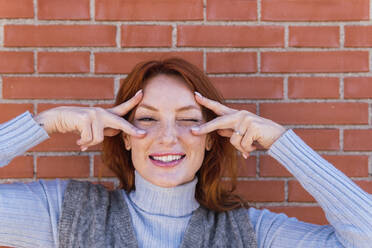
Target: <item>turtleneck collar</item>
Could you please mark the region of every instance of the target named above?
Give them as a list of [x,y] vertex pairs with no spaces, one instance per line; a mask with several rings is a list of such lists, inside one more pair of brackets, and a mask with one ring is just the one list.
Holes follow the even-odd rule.
[[195,191],[197,182],[197,178],[188,183],[170,188],[165,188],[157,186],[147,181],[135,170],[135,190],[128,195],[131,201],[141,209],[149,213],[178,217],[188,215],[190,214],[199,207],[199,203],[195,200]]

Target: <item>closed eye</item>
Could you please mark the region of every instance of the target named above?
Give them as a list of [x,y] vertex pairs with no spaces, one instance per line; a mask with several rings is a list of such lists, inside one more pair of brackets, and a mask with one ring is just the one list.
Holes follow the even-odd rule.
[[200,120],[198,119],[179,119],[182,121],[195,122],[200,122]]
[[144,118],[139,118],[138,121],[149,122],[154,121],[156,120],[150,117],[142,117]]

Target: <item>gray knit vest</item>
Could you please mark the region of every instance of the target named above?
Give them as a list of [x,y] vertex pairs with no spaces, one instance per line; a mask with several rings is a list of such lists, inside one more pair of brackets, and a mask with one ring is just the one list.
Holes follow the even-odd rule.
[[[59,222],[59,247],[64,248],[76,248],[95,247],[99,248],[108,247],[125,247],[136,248],[138,246],[129,210],[120,190],[112,191],[107,191],[102,185],[96,185],[86,182],[82,182],[71,180],[68,185],[65,192],[63,201],[62,212]],[[181,244],[180,248],[217,247],[232,247],[236,248],[257,247],[254,231],[250,223],[246,209],[240,209],[218,213],[199,207],[192,215]]]

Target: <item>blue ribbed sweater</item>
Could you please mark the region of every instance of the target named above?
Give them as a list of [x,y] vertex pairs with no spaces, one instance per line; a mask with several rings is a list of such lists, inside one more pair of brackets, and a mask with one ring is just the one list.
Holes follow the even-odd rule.
[[[259,247],[274,247],[283,248],[304,247],[308,248],[331,247],[372,247],[372,197],[357,186],[347,177],[322,158],[310,148],[297,136],[290,130],[273,144],[268,153],[282,164],[299,180],[302,185],[317,201],[325,212],[327,218],[331,225],[322,226],[301,222],[294,218],[289,218],[285,215],[273,213],[267,210],[259,210],[252,207],[247,211],[255,231]],[[64,191],[68,181],[55,180],[51,181],[40,181],[27,184],[21,183],[0,185],[0,245],[19,247],[58,247],[58,222],[61,209]],[[163,188],[153,185],[142,178],[136,172],[136,190],[127,195],[123,190],[123,198],[128,204],[137,237],[140,247],[178,247],[182,239],[184,231],[192,213],[199,206],[194,197],[196,180],[174,188]],[[35,123],[29,113],[25,113],[10,121],[0,125],[0,165],[4,166],[14,157],[21,154],[31,147],[48,138],[46,132]]]

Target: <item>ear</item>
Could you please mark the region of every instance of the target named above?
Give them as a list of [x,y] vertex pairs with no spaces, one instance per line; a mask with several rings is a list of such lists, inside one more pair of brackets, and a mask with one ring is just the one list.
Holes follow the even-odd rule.
[[211,150],[213,141],[210,135],[211,134],[207,134],[206,140],[206,144],[205,148],[208,152],[209,151]]
[[125,146],[125,149],[129,151],[131,148],[131,144],[129,135],[124,133],[123,131],[122,136]]

